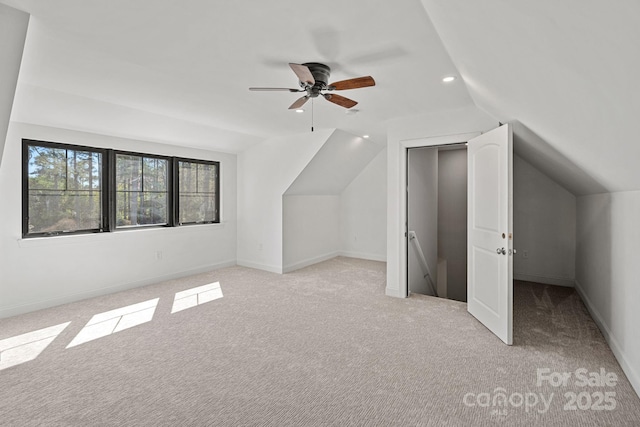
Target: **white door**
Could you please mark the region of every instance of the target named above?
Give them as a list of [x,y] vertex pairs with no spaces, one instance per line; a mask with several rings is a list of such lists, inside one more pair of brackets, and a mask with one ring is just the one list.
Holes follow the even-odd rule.
[[468,143],[468,311],[504,342],[508,345],[512,344],[513,281],[512,256],[512,131],[510,123],[472,139]]

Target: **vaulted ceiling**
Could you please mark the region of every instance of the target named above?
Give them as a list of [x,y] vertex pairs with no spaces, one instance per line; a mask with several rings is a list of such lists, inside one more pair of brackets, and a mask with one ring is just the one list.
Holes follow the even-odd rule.
[[421,0],[454,63],[461,74],[476,105],[503,122],[516,121],[516,151],[520,150],[529,160],[576,194],[640,189],[640,139],[637,125],[640,114],[640,3],[634,0],[599,1],[563,0],[485,0],[478,2],[459,0]]
[[[640,150],[635,123],[640,115],[639,86],[640,3],[635,0],[600,1],[448,0],[405,0],[394,2],[280,0],[276,1],[148,0],[0,0],[0,2],[32,14],[13,112],[12,120],[237,153],[267,138],[309,131],[312,123],[310,101],[301,115],[286,109],[299,95],[285,92],[249,92],[248,86],[297,87],[297,80],[287,63],[322,62],[332,66],[331,82],[371,74],[378,85],[340,93],[359,102],[353,113],[318,98],[313,104],[313,120],[315,128],[337,128],[356,135],[370,134],[373,141],[385,144],[387,123],[395,119],[476,105],[499,120],[515,122],[517,151],[576,194],[640,189]],[[459,76],[453,83],[443,84],[442,76]]]
[[98,1],[74,0],[5,0],[7,4],[32,14],[21,74],[14,120],[26,121],[119,134],[124,136],[182,143],[237,152],[265,138],[309,131],[311,126],[311,103],[305,105],[306,112],[301,115],[287,109],[300,95],[286,92],[249,92],[249,86],[298,87],[298,80],[287,63],[322,62],[332,67],[331,82],[370,74],[378,81],[375,87],[340,92],[358,102],[356,114],[346,114],[346,110],[319,98],[313,103],[315,128],[339,128],[357,135],[368,134],[384,144],[386,137],[385,120],[445,108],[454,108],[472,103],[463,82],[443,86],[441,78],[456,71],[419,1],[383,2],[329,0],[321,3],[296,0],[261,1],[161,0],[120,0]]

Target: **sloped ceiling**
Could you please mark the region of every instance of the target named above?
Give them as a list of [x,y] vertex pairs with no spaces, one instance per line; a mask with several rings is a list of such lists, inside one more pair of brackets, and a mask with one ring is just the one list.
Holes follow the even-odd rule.
[[362,138],[340,130],[335,130],[305,168],[287,190],[284,195],[340,195],[347,187],[363,170],[383,148],[379,145]]
[[[238,153],[266,138],[298,134],[311,129],[310,102],[302,115],[286,109],[298,95],[285,92],[248,92],[250,86],[296,87],[297,81],[286,63],[316,61],[332,66],[332,81],[370,74],[377,80],[377,86],[340,93],[358,101],[357,114],[345,114],[345,110],[318,98],[314,104],[313,122],[317,129],[337,128],[357,136],[369,133],[375,143],[386,144],[388,122],[400,118],[477,106],[501,122],[514,122],[516,152],[575,194],[640,189],[640,147],[636,123],[640,115],[640,49],[640,3],[636,0],[597,1],[513,0],[405,0],[396,2],[280,0],[271,2],[256,0],[222,1],[200,0],[106,0],[0,0],[0,2],[32,14],[11,120]],[[441,77],[452,74],[463,77],[451,84],[442,84]]]
[[640,189],[640,143],[637,123],[640,116],[640,48],[640,4],[637,0],[595,1],[567,0],[484,0],[480,2],[461,0],[422,0],[423,5],[451,57],[463,78],[475,103],[502,122],[515,121],[515,149],[550,176],[576,194]]
[[311,131],[311,102],[303,115],[287,109],[300,95],[286,92],[249,92],[250,86],[297,87],[297,80],[287,63],[324,62],[332,67],[331,82],[371,74],[378,85],[340,93],[359,102],[355,115],[320,98],[313,103],[315,128],[338,128],[355,135],[369,134],[374,142],[386,144],[386,121],[402,116],[473,105],[462,81],[444,86],[441,77],[457,73],[419,1],[384,2],[325,0],[319,3],[307,0],[240,0],[236,1],[208,0],[120,0],[98,1],[76,0],[0,0],[4,3],[32,14],[13,120],[153,140],[161,133],[170,141],[178,133],[183,136],[174,143],[239,152],[264,139]]
[[9,7],[0,4],[0,57],[2,60],[0,63],[0,88],[0,165],[2,161],[10,116],[13,104],[15,93],[28,25],[29,15]]

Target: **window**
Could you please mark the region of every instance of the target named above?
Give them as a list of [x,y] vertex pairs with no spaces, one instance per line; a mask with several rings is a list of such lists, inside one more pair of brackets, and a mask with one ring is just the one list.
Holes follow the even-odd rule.
[[169,163],[167,159],[129,154],[116,154],[115,166],[116,210],[116,227],[121,227],[147,225],[165,225],[169,223],[168,210],[169,196],[168,185]]
[[41,141],[23,140],[23,237],[37,237],[76,233],[107,232],[117,229],[133,229],[138,227],[157,226],[169,227],[190,224],[220,223],[219,162],[159,156],[151,154],[133,153]]
[[178,160],[178,220],[179,224],[211,223],[219,222],[218,215],[218,197],[219,181],[218,176],[219,162],[210,162],[186,160]]
[[57,144],[28,141],[23,148],[23,179],[26,190],[23,194],[23,235],[52,235],[75,232],[91,232],[101,231],[103,227],[103,166],[104,156],[101,150]]

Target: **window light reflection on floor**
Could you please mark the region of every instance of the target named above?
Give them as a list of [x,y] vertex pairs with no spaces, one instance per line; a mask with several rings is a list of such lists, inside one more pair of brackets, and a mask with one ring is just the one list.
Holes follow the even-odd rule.
[[37,358],[43,350],[49,346],[54,339],[72,322],[67,322],[59,325],[49,327],[20,335],[0,340],[0,370],[2,370]]
[[154,299],[102,313],[95,315],[70,343],[66,348],[73,347],[123,330],[129,328],[151,321],[153,317],[159,298]]
[[219,282],[213,283],[194,288],[179,292],[175,294],[174,301],[171,312],[172,314],[177,312],[203,304],[223,297]]
[[[151,321],[160,298],[150,300],[94,315],[85,326],[65,348],[70,348]],[[0,340],[0,370],[35,359],[71,322],[68,322],[54,326]],[[219,281],[176,293],[174,299],[171,313],[182,311],[223,297]]]

